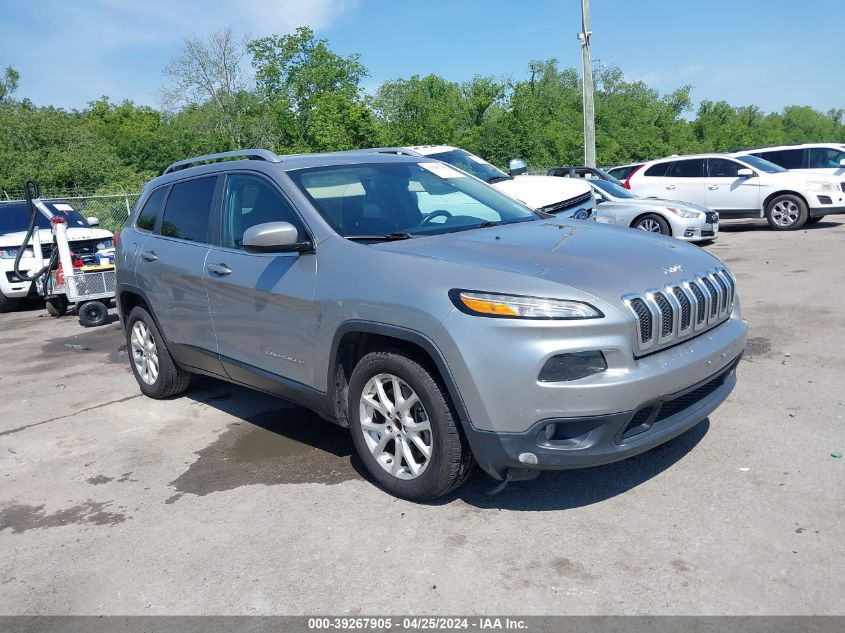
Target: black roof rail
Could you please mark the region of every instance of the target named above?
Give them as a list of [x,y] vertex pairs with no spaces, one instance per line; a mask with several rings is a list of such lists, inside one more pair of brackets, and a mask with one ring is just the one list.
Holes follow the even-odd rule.
[[264,149],[245,149],[216,153],[194,157],[172,163],[164,171],[162,175],[188,168],[201,163],[214,162],[226,159],[237,158],[244,158],[250,160],[259,160],[274,163],[281,163],[281,158],[272,151]]

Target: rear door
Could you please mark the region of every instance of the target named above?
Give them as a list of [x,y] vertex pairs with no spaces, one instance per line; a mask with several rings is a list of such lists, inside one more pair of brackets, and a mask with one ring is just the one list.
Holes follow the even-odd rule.
[[704,180],[705,188],[705,205],[725,216],[746,214],[758,212],[762,203],[760,189],[759,178],[740,177],[737,170],[748,167],[738,162],[727,158],[707,158],[706,162],[707,166],[707,175]]
[[319,317],[315,300],[317,255],[310,253],[247,253],[242,246],[243,232],[252,226],[268,222],[284,221],[295,225],[301,238],[308,239],[306,226],[282,191],[267,178],[254,172],[234,172],[227,175],[223,190],[222,211],[205,267],[204,274],[218,346],[226,371],[233,379],[253,384],[255,368],[310,386],[314,384],[313,350]]
[[[170,189],[163,211],[149,237],[140,245],[136,268],[137,283],[150,301],[162,333],[181,363],[203,369],[209,354],[216,355],[216,340],[213,333],[207,293],[203,281],[205,262],[209,250],[208,237],[210,213],[216,197],[219,176],[212,175],[176,182]],[[210,370],[217,370],[219,363],[211,362]]]
[[799,170],[807,168],[807,150],[800,148],[795,148],[791,149],[786,149],[755,152],[753,155],[757,156],[789,170]]
[[703,158],[692,158],[672,161],[662,178],[658,178],[659,184],[656,192],[649,194],[650,196],[673,200],[683,201],[705,205],[705,187],[704,182],[705,170]]

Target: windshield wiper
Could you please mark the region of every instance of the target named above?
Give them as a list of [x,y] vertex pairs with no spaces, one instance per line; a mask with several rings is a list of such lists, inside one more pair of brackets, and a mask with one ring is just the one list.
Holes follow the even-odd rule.
[[386,235],[351,235],[343,236],[347,239],[353,241],[396,241],[415,238],[414,236],[407,232],[394,232]]
[[503,223],[503,222],[484,221],[474,226],[473,228],[486,228],[490,227],[497,226]]
[[488,184],[492,184],[494,183],[512,179],[512,176],[502,175],[500,176],[494,176],[485,180]]

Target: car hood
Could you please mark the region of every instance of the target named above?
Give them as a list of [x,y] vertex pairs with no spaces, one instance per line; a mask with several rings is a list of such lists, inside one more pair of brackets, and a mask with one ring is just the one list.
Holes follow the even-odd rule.
[[[666,286],[724,264],[704,250],[670,238],[628,229],[575,221],[543,220],[380,244],[375,247],[409,256],[421,257],[519,274],[569,286],[618,306],[622,295]],[[504,291],[519,292],[519,288],[511,288]],[[565,296],[566,290],[561,288],[561,296]]]
[[800,187],[805,185],[807,181],[827,182],[839,185],[843,177],[820,172],[806,171],[791,171],[763,174],[769,183],[788,183],[793,186]]
[[492,186],[498,190],[532,208],[537,209],[582,196],[591,192],[591,187],[587,184],[576,179],[537,175],[521,175],[510,179],[493,183]]
[[614,204],[628,207],[641,208],[645,209],[659,207],[666,207],[691,209],[707,213],[713,210],[709,208],[698,204],[683,201],[653,198],[638,198],[634,199],[628,198],[616,198],[609,201]]
[[[70,242],[83,240],[96,239],[109,239],[113,238],[113,234],[107,230],[96,228],[83,228],[75,227],[67,229],[67,235]],[[21,232],[9,233],[0,235],[0,247],[6,248],[13,247],[19,247],[26,235],[26,231],[19,231]],[[44,229],[39,229],[39,239],[42,244],[52,244],[53,238],[51,231]]]

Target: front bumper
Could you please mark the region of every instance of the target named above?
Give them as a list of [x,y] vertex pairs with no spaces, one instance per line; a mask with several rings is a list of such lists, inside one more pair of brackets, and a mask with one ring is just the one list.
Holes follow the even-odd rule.
[[[465,430],[476,459],[481,468],[496,479],[506,479],[510,470],[521,474],[516,478],[530,478],[524,471],[557,470],[597,466],[628,458],[660,445],[700,423],[728,397],[736,382],[736,368],[742,354],[713,375],[679,392],[665,395],[645,403],[636,410],[606,415],[574,418],[552,418],[541,420],[524,433],[497,433],[479,430],[467,424]],[[550,424],[554,430],[551,435],[546,432]]]
[[824,205],[820,206],[815,206],[810,208],[809,211],[810,217],[814,218],[831,215],[845,214],[845,206],[827,206]]

